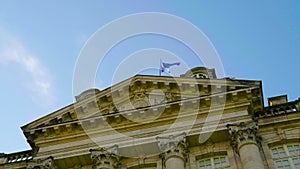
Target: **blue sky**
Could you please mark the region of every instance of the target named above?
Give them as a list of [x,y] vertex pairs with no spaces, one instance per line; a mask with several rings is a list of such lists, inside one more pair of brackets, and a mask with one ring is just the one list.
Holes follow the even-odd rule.
[[[126,1],[49,1],[12,1],[0,1],[0,85],[2,96],[0,100],[2,107],[0,111],[1,116],[0,129],[1,134],[0,145],[0,152],[6,153],[30,149],[19,127],[69,104],[73,102],[72,81],[76,62],[81,49],[90,36],[100,28],[114,20],[126,15],[143,12],[158,12],[169,13],[183,18],[192,23],[206,34],[216,49],[223,64],[225,76],[241,79],[254,79],[263,81],[264,98],[284,94],[288,94],[290,101],[300,98],[299,82],[300,62],[300,1],[294,1],[229,1],[155,1],[138,0]],[[174,40],[163,37],[144,35],[146,36],[132,38],[124,44],[120,44],[109,53],[103,65],[99,67],[96,80],[96,87],[103,88],[110,84],[110,74],[115,66],[125,57],[134,52],[146,48],[159,48],[171,51],[185,59],[189,67],[198,66],[201,62],[193,60],[193,53]],[[117,60],[112,57],[118,55]]]

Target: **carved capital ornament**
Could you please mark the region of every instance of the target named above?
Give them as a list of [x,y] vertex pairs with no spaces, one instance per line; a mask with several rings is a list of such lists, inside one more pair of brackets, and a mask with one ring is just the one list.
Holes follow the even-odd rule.
[[54,162],[54,158],[51,156],[45,159],[40,159],[33,161],[31,161],[28,163],[26,168],[29,169],[56,169]]
[[120,160],[118,155],[116,155],[118,146],[116,145],[113,146],[106,149],[102,148],[98,149],[92,149],[90,150],[91,154],[91,157],[94,163],[93,168],[94,169],[116,169],[120,167]]
[[242,122],[238,124],[228,124],[227,127],[231,136],[231,143],[232,145],[235,149],[237,152],[243,145],[250,144],[257,144],[260,140],[261,139],[257,134],[258,130],[258,126],[257,121],[251,121],[249,122]]
[[180,158],[184,161],[186,161],[187,147],[186,138],[186,134],[184,133],[180,133],[182,134],[175,135],[171,135],[164,137],[158,137],[156,138],[158,142],[159,147],[162,152],[161,157],[164,158],[165,161],[172,157]]

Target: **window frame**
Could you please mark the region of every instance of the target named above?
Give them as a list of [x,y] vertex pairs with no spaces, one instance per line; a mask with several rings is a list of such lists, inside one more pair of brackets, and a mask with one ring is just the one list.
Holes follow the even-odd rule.
[[[205,165],[205,162],[209,160],[211,165],[211,169],[229,169],[230,167],[230,163],[227,155],[218,155],[216,156],[212,156],[201,159],[198,159],[197,162],[197,169],[200,169],[201,165],[200,167],[200,162],[202,162],[203,161]],[[224,157],[226,162],[227,166],[223,166],[216,168],[215,158],[218,158],[220,161],[222,157]],[[206,169],[207,166],[204,166],[205,168]],[[221,162],[220,164],[222,164]]]
[[[270,149],[272,157],[272,159],[276,168],[277,169],[278,169],[278,166],[277,164],[280,160],[281,164],[283,161],[288,161],[289,167],[292,169],[296,169],[294,161],[294,159],[296,159],[300,160],[300,143],[290,143],[288,144],[283,144],[272,147]],[[281,153],[277,150],[280,148],[283,148],[285,155],[286,156],[281,157],[280,154]],[[292,155],[288,147],[290,146],[294,147],[293,148],[296,152],[296,154]],[[278,157],[275,157],[274,152],[278,153]],[[295,146],[298,146],[298,149],[295,148]],[[297,152],[298,150],[299,152],[299,153]],[[285,168],[285,166],[282,167]]]

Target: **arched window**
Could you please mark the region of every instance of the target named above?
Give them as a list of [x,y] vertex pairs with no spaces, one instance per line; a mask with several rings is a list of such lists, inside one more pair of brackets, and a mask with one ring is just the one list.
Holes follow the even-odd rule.
[[198,74],[193,75],[194,78],[205,79],[207,79],[209,77],[205,74],[200,73]]

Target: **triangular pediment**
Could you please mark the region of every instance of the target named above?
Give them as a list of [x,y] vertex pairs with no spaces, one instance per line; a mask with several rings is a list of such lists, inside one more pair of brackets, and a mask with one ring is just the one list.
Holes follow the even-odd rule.
[[[141,95],[149,90],[151,85],[156,85],[158,89],[166,87],[164,90],[168,90],[166,95],[175,95],[181,92],[187,95],[192,95],[195,93],[177,90],[180,88],[185,88],[185,90],[189,90],[194,85],[198,85],[199,94],[207,95],[202,90],[213,90],[208,88],[214,86],[217,88],[226,88],[226,92],[237,90],[245,89],[253,87],[260,87],[260,81],[228,79],[198,79],[182,77],[157,76],[141,75],[137,75],[132,78],[123,81],[115,85],[101,91],[97,89],[90,89],[83,92],[75,98],[80,102],[87,102],[94,99],[103,100],[110,101],[112,95],[116,95],[115,99],[121,100],[120,94],[125,92],[121,90],[129,90],[126,94],[131,92],[137,94],[136,99],[144,97]],[[74,108],[74,103],[67,106],[52,113],[30,123],[22,127],[22,129],[27,130],[33,129],[55,124],[77,120],[76,114],[73,114]],[[134,99],[134,96],[130,96],[130,99]],[[157,95],[162,93],[159,93],[156,91]],[[155,94],[155,90],[153,93]],[[110,107],[111,109],[114,107]]]
[[[207,99],[213,95],[217,95],[221,93],[230,95],[230,97],[241,97],[236,94],[239,93],[244,93],[247,95],[257,95],[259,101],[262,103],[261,92],[261,81],[243,80],[239,80],[226,78],[222,79],[199,79],[184,77],[154,76],[144,75],[137,75],[103,90],[94,89],[90,89],[81,93],[80,95],[76,96],[76,102],[54,112],[30,123],[22,127],[23,132],[27,138],[33,139],[47,132],[58,133],[62,130],[66,130],[70,132],[74,130],[80,129],[81,124],[79,119],[87,118],[91,117],[97,113],[102,115],[115,114],[122,111],[130,111],[134,109],[144,109],[148,107],[150,108],[154,105],[166,104],[167,105],[170,103],[197,97]],[[251,96],[245,96],[250,98]],[[33,138],[32,135],[36,135]]]

